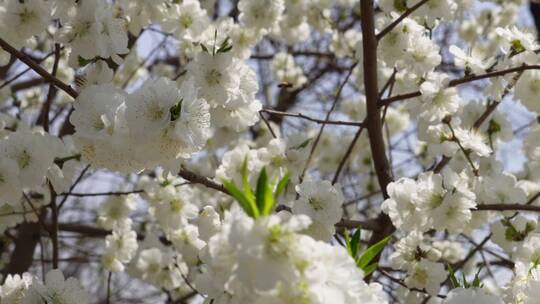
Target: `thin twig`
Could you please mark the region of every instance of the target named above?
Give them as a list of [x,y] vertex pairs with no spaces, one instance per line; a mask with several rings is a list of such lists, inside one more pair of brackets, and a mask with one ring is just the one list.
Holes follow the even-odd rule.
[[[77,179],[75,181],[71,186],[68,192],[68,194],[72,192],[78,183],[80,183],[82,179],[91,166],[89,165],[87,165],[81,172]],[[60,210],[63,206],[69,197],[69,195],[65,195],[64,197],[58,206],[58,210]]]
[[330,117],[334,110],[341,96],[343,89],[348,82],[354,70],[358,63],[359,62],[355,62],[350,68],[345,78],[338,88],[334,99],[331,107],[328,111],[314,142],[311,149],[305,165],[301,174],[299,178],[300,182],[302,181],[305,174],[310,164],[316,149],[324,131],[326,125],[328,124],[325,122],[330,120]]
[[273,138],[277,138],[276,134],[273,129],[269,122],[263,114],[262,115],[263,110],[259,111],[259,113],[260,118],[263,120],[263,121],[267,127]]
[[259,112],[264,112],[273,115],[283,116],[290,117],[295,117],[307,120],[321,124],[339,125],[356,126],[360,127],[363,126],[363,122],[340,121],[331,120],[325,119],[318,119],[310,117],[301,113],[295,113],[285,112],[269,109],[263,109]]
[[[6,81],[0,85],[0,89],[1,89],[9,85],[13,82],[18,79],[25,74],[31,70],[33,70],[29,67],[26,68]],[[52,51],[42,58],[35,62],[39,64],[47,59],[55,53],[56,52]],[[15,87],[17,84],[13,86]],[[16,88],[13,89],[16,90]]]
[[111,290],[111,285],[112,273],[113,272],[109,271],[107,281],[107,291],[106,304],[110,304]]
[[228,190],[226,190],[223,186],[223,185],[217,183],[205,177],[201,176],[198,175],[184,168],[182,168],[178,174],[181,177],[190,182],[203,185],[207,187],[218,191],[227,194],[229,194]]
[[540,212],[540,206],[531,205],[523,204],[478,204],[475,209],[472,209],[472,211],[523,211]]
[[332,182],[333,185],[337,183],[339,179],[339,177],[345,165],[345,164],[352,153],[356,144],[362,133],[365,128],[363,124],[358,130],[355,135],[353,139],[349,145],[343,158],[342,158],[334,175]]
[[[452,87],[484,79],[495,77],[503,76],[507,74],[512,73],[528,70],[536,70],[540,69],[540,65],[522,65],[524,66],[515,67],[502,70],[489,72],[484,74],[476,75],[469,75],[462,78],[456,79],[450,81],[448,86]],[[413,98],[418,97],[422,95],[420,91],[417,91],[398,95],[381,100],[380,105],[381,107],[394,102]]]

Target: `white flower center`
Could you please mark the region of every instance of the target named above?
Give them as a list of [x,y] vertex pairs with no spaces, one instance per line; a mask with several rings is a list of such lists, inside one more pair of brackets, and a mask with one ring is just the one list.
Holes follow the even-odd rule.
[[315,211],[319,211],[324,209],[324,207],[323,203],[318,200],[314,198],[311,198],[307,201],[309,201],[309,203]]
[[146,117],[152,121],[157,121],[163,118],[165,111],[161,108],[157,102],[158,101],[152,101],[147,105],[146,112]]
[[205,76],[205,79],[208,85],[211,86],[215,86],[220,84],[223,74],[219,71],[215,69],[211,69]]
[[183,27],[187,29],[188,28],[193,24],[193,17],[189,15],[185,14],[180,16],[180,22]]
[[31,161],[31,156],[25,148],[18,156],[17,161],[19,165],[21,168],[25,168],[28,167]]

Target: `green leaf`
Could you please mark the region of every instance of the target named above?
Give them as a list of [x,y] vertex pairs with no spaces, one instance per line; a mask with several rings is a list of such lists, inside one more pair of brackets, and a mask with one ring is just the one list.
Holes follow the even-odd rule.
[[255,218],[259,218],[259,212],[254,202],[246,197],[245,193],[240,190],[233,182],[229,180],[223,181],[223,185],[229,192],[240,204],[243,209],[250,217]]
[[214,56],[216,54],[216,50],[217,34],[217,28],[215,29],[214,38],[214,42],[212,50],[212,55]]
[[469,283],[468,283],[464,272],[462,272],[463,286],[464,288],[468,288],[470,287]]
[[169,109],[171,115],[170,118],[171,121],[176,121],[179,117],[180,119],[181,114],[183,99],[181,99],[178,103],[171,107],[170,110]]
[[482,269],[481,267],[480,267],[475,275],[474,279],[471,285],[471,287],[476,288],[480,288],[482,284],[481,283],[479,276]]
[[503,226],[506,227],[505,234],[505,239],[508,241],[513,241],[517,242],[522,241],[527,237],[527,235],[535,229],[535,225],[530,222],[527,222],[524,230],[523,231],[519,231],[513,224],[510,219],[505,218],[500,221]]
[[350,257],[356,258],[355,257],[352,252],[351,242],[350,233],[347,229],[346,232],[345,231],[344,236],[346,248]]
[[248,163],[247,155],[242,164],[242,182],[245,194],[250,201],[253,201],[253,205],[255,202],[255,197],[251,189],[251,186],[249,182]]
[[77,59],[79,67],[83,67],[95,61],[95,59],[94,58],[90,59],[86,59],[80,56],[79,55]]
[[231,43],[230,45],[230,37],[226,37],[226,38],[222,43],[221,45],[216,52],[217,53],[224,53],[229,52],[232,48],[233,47]]
[[290,174],[288,171],[281,179],[278,184],[274,193],[274,200],[277,201],[277,198],[283,193],[287,186],[289,182],[290,178]]
[[308,145],[312,139],[313,138],[309,138],[307,139],[300,144],[296,146],[291,148],[291,149],[298,150],[302,149],[308,146]]
[[374,272],[377,268],[378,267],[378,263],[373,263],[363,268],[364,276],[367,276]]
[[351,240],[351,256],[356,259],[357,256],[359,252],[360,245],[361,229],[357,229],[353,236]]
[[523,52],[527,50],[525,48],[523,45],[520,40],[516,39],[512,41],[511,40],[511,45],[510,52],[509,56],[510,58]]
[[207,53],[210,53],[207,47],[202,43],[200,45],[203,51]]
[[500,125],[493,119],[492,118],[489,122],[488,130],[487,130],[489,134],[492,134],[500,132],[502,129]]
[[225,53],[230,51],[230,49],[231,51],[233,47],[234,46],[230,45],[229,46],[224,48],[220,48],[217,52],[218,53]]
[[405,0],[394,0],[394,7],[397,11],[402,12],[406,11],[407,9],[407,1]]
[[269,215],[274,207],[274,200],[272,195],[271,188],[268,181],[268,176],[266,172],[266,168],[263,168],[260,174],[257,182],[256,195],[256,201],[259,211],[261,215]]
[[448,270],[450,274],[450,276],[449,277],[452,284],[453,290],[453,288],[457,288],[461,287],[461,285],[458,279],[456,278],[455,273],[453,269],[449,264],[448,266]]
[[224,48],[230,45],[229,43],[230,41],[230,37],[227,36],[223,42],[222,43],[220,47],[220,49]]
[[347,250],[350,256],[358,262],[360,260],[357,258],[359,251],[360,247],[360,243],[361,229],[357,229],[351,238],[349,230],[344,234]]
[[381,253],[384,248],[391,238],[391,236],[387,236],[387,237],[375,244],[370,247],[361,255],[357,261],[357,265],[364,270],[364,268],[370,264],[375,258],[379,253]]

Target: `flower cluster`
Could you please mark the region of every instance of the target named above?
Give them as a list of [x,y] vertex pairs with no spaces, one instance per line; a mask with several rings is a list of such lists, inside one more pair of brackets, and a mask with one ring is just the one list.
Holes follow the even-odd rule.
[[274,215],[254,220],[239,212],[233,211],[226,215],[221,231],[210,239],[201,256],[202,261],[206,264],[204,270],[196,279],[197,285],[217,303],[243,303],[257,300],[263,303],[386,303],[379,284],[367,284],[362,280],[363,274],[344,250],[313,239],[297,232],[309,227],[309,218],[305,216]]
[[71,277],[66,280],[60,270],[55,269],[48,272],[44,278],[43,283],[37,278],[28,273],[20,275],[8,275],[3,285],[0,286],[0,300],[3,303],[20,303],[24,304],[45,303],[78,303],[85,304],[90,303],[90,297],[82,288],[78,280]]

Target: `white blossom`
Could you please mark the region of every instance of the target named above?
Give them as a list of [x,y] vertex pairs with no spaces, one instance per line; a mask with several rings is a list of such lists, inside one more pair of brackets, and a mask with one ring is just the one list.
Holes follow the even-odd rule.
[[340,190],[331,185],[329,181],[322,181],[306,180],[295,188],[300,196],[293,204],[292,211],[295,214],[300,214],[307,215],[312,221],[311,225],[309,229],[310,233],[314,238],[322,240],[329,240],[335,231],[334,225],[341,220],[342,212],[343,196]]
[[79,303],[84,304],[89,303],[90,297],[82,288],[78,280],[71,277],[66,280],[61,271],[57,269],[53,269],[47,273],[44,279],[46,284],[42,284],[38,279],[33,277],[32,284],[28,290],[22,302],[23,304],[46,303],[55,303],[55,302],[72,304]]

